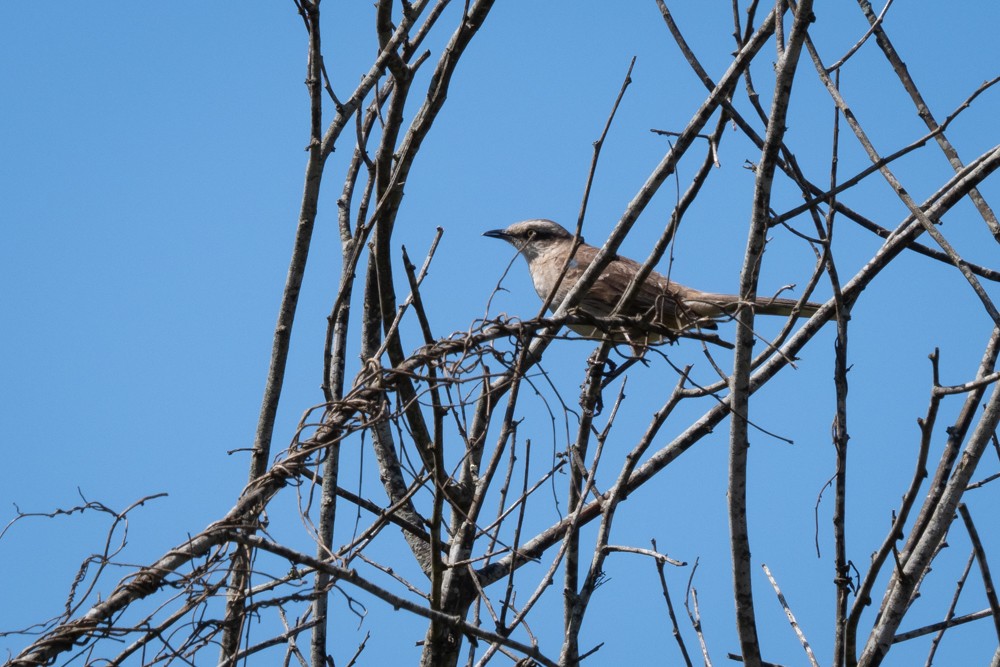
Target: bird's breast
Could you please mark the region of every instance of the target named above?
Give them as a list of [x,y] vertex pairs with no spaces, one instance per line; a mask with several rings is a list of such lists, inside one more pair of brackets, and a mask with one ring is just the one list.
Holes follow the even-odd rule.
[[534,288],[539,297],[544,301],[556,288],[556,291],[549,308],[553,312],[557,309],[568,292],[576,283],[585,267],[575,259],[571,260],[560,283],[559,278],[562,273],[565,260],[565,254],[561,257],[542,256],[531,262],[529,268]]

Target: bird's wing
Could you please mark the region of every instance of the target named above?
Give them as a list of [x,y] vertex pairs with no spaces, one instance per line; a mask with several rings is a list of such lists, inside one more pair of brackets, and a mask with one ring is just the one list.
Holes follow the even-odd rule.
[[[622,312],[625,317],[639,317],[677,332],[691,326],[700,318],[685,307],[680,299],[675,285],[659,273],[652,270]],[[637,262],[628,258],[616,256],[587,293],[581,303],[583,310],[595,316],[607,316],[641,267]],[[712,325],[701,323],[708,328]]]

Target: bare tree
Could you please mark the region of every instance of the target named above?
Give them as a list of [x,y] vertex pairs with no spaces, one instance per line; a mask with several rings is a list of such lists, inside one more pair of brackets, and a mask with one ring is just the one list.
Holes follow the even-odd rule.
[[[936,119],[893,46],[882,19],[865,0],[857,4],[871,28],[847,54],[824,54],[810,38],[818,23],[811,0],[733,8],[735,51],[719,79],[710,76],[662,0],[657,0],[663,27],[707,92],[685,127],[665,131],[671,145],[628,203],[590,268],[551,315],[542,308],[530,320],[491,314],[443,337],[425,310],[422,288],[443,230],[438,229],[420,267],[392,244],[407,182],[444,104],[468,45],[490,27],[491,0],[468,1],[459,13],[446,12],[448,0],[376,3],[377,54],[353,91],[334,91],[325,71],[319,0],[294,0],[305,27],[310,120],[305,183],[246,487],[227,514],[113,585],[100,576],[117,555],[113,537],[128,515],[94,503],[79,507],[112,515],[107,548],[82,573],[63,612],[42,626],[10,665],[168,663],[239,665],[255,655],[283,651],[285,663],[332,665],[334,653],[353,664],[364,651],[330,620],[335,604],[363,615],[361,596],[426,622],[420,663],[427,666],[496,663],[577,665],[600,649],[601,631],[584,629],[610,557],[649,558],[649,580],[660,583],[672,631],[685,664],[718,662],[720,650],[703,634],[696,586],[683,596],[688,625],[668,589],[665,565],[686,566],[647,544],[616,544],[612,538],[620,509],[657,513],[656,499],[636,494],[728,420],[728,506],[733,602],[741,662],[765,666],[759,634],[761,601],[752,588],[759,575],[747,502],[750,434],[765,430],[754,418],[752,396],[803,359],[830,356],[814,342],[821,332],[832,332],[835,473],[831,481],[834,590],[833,656],[821,663],[767,565],[763,566],[811,664],[871,667],[882,663],[898,643],[972,621],[1000,626],[1000,610],[981,533],[996,530],[975,522],[962,497],[992,480],[973,481],[978,462],[996,443],[1000,411],[1000,314],[982,283],[1000,281],[1000,270],[969,261],[949,242],[943,217],[967,201],[999,244],[1000,224],[980,190],[1000,163],[1000,145],[963,159],[948,139],[949,126],[999,79],[987,81],[941,121]],[[762,267],[780,259],[768,246],[775,235],[802,245],[813,259],[780,258],[790,275],[807,276],[801,295],[832,294],[809,320],[791,316],[773,336],[759,332],[753,308],[740,308],[732,318],[733,341],[677,331],[666,344],[635,350],[614,344],[614,330],[653,325],[615,315],[589,322],[605,332],[583,368],[570,369],[581,390],[575,405],[558,392],[545,359],[547,350],[574,336],[563,326],[585,316],[575,307],[685,158],[698,164],[642,265],[645,273],[660,265],[727,148],[730,127],[757,149],[739,292],[745,304],[766,293],[760,282]],[[913,272],[929,262],[957,271],[982,304],[983,330],[965,332],[984,347],[979,368],[957,385],[942,384],[935,351],[927,412],[920,419],[912,476],[880,544],[848,545],[850,517],[848,407],[851,311],[870,285],[891,267]],[[274,433],[293,324],[323,187],[340,189],[335,213],[341,242],[340,284],[330,292],[321,404],[306,410],[295,434]],[[879,152],[840,86],[859,50],[877,48],[928,130],[886,156]],[[905,634],[900,629],[950,531],[965,531],[973,547],[962,583],[976,566],[986,592],[983,612],[958,618],[948,600],[938,600],[946,620]],[[821,85],[829,102],[811,111],[835,119],[824,149],[794,145],[786,129],[802,80]],[[635,439],[619,437],[629,375],[658,373],[659,405]],[[926,201],[916,201],[894,168],[899,159],[935,160],[939,149],[954,171]],[[882,182],[908,212],[890,228],[852,204],[852,189]],[[379,502],[353,492],[338,472],[347,447],[373,452],[377,464],[365,473],[385,490]],[[592,112],[606,124],[596,143],[574,233],[580,240],[602,148],[631,81],[631,66],[616,97],[609,91],[608,108]],[[555,456],[544,462],[521,419],[542,402],[565,427]],[[862,230],[881,241],[853,273],[842,271],[834,238],[844,228]],[[838,152],[848,141],[864,150],[871,165],[845,178],[838,170]],[[562,608],[562,637],[535,635],[531,622],[553,608]],[[672,364],[670,344],[703,350],[707,370]],[[336,539],[346,508],[368,518],[344,540]],[[830,165],[826,182],[813,181],[801,166],[804,157]],[[782,209],[775,188],[797,191],[803,203]],[[327,166],[335,158],[347,175],[342,183],[327,183]],[[955,420],[944,428],[938,423],[943,405],[955,403]],[[451,36],[434,53],[423,44],[441,31]],[[414,85],[418,71],[431,70],[426,87]],[[622,294],[622,304],[633,296],[642,274]],[[544,573],[525,577],[528,563]]]

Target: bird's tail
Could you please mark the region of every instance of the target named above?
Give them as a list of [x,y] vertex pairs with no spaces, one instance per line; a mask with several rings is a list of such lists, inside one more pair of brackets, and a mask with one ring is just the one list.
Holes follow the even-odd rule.
[[[696,295],[688,296],[684,301],[685,305],[695,314],[700,317],[715,318],[735,314],[741,302],[739,296],[701,292]],[[774,297],[758,297],[754,304],[754,311],[759,314],[789,317],[797,307],[797,314],[802,317],[808,317],[812,315],[823,305],[815,302],[805,302],[800,305],[798,300]]]

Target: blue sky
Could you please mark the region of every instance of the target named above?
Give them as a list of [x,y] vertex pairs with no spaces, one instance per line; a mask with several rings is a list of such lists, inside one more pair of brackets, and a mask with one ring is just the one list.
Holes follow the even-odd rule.
[[[23,512],[49,512],[93,499],[118,510],[147,495],[168,493],[133,514],[124,561],[143,564],[228,511],[246,480],[246,449],[252,441],[301,192],[308,132],[304,30],[291,2],[241,6],[183,1],[157,4],[5,3],[0,10],[0,85],[5,99],[0,134],[0,214],[5,232],[0,254],[4,313],[0,432],[7,463],[0,471],[0,524]],[[411,173],[394,243],[421,258],[438,225],[446,231],[423,292],[436,335],[446,335],[479,318],[512,253],[480,233],[531,216],[574,222],[592,150],[632,55],[637,57],[633,79],[602,155],[584,234],[598,246],[668,145],[649,128],[681,130],[706,94],[677,51],[653,3],[499,2],[459,68],[447,103]],[[931,381],[927,353],[940,346],[945,384],[970,380],[990,330],[985,314],[957,271],[913,255],[881,275],[855,309],[852,320],[850,557],[862,564],[878,546],[910,474]],[[820,509],[822,560],[812,546],[814,498],[833,471],[832,327],[807,347],[797,371],[787,372],[754,400],[759,422],[796,442],[793,447],[758,434],[751,451],[750,510],[755,563],[768,562],[823,663],[830,659],[832,599],[828,497]],[[732,626],[725,516],[726,434],[722,428],[665,472],[620,518],[613,542],[646,546],[652,537],[674,558],[702,561],[695,582],[716,665],[738,648]],[[913,2],[893,6],[885,26],[939,120],[996,71],[998,8],[984,4]],[[0,540],[0,631],[26,626],[59,612],[79,562],[102,547],[106,518],[90,515],[20,521]],[[673,278],[707,291],[736,291],[754,180],[742,164],[759,156],[734,130],[724,139],[720,166],[685,221],[674,252]],[[276,447],[289,441],[302,411],[320,402],[322,339],[340,268],[334,205],[350,146],[330,160],[275,436]],[[651,563],[620,555],[608,563],[607,614],[588,618],[587,640],[606,642],[599,661],[678,661],[666,628]],[[842,90],[881,152],[888,153],[925,134],[924,127],[872,43],[845,70]],[[337,91],[351,88],[376,52],[369,3],[332,3],[325,7],[326,62]],[[832,109],[809,64],[802,63],[787,136],[813,181],[827,182]],[[712,77],[721,75],[733,50],[728,3],[677,3],[675,17]],[[337,658],[344,662],[367,629],[380,639],[367,650],[367,664],[415,658],[423,626],[370,600],[371,615]],[[656,365],[630,378],[630,409],[620,426],[618,452],[625,452],[677,378]],[[957,527],[905,629],[938,619],[968,552],[967,540]],[[958,120],[948,135],[966,161],[997,144],[998,97],[991,89]],[[810,249],[777,230],[762,276],[761,292],[807,280],[813,261]],[[756,581],[766,660],[801,665],[801,651],[762,575]],[[866,30],[857,8],[834,8],[819,4],[814,38],[830,64]],[[959,206],[945,221],[944,231],[967,259],[997,268],[997,248],[971,207]],[[932,146],[893,166],[906,188],[920,202],[949,178],[949,166]],[[997,644],[987,621],[946,635],[939,664],[983,664]],[[590,343],[568,342],[550,348],[547,364],[563,397],[573,403]],[[870,178],[849,202],[884,227],[897,226],[905,211],[881,178]],[[664,186],[622,250],[643,259],[675,202],[675,187]],[[537,302],[520,259],[493,303],[494,312],[532,316]],[[836,255],[843,278],[854,274],[880,242],[841,220]],[[1000,554],[1000,536],[988,529],[998,493],[987,488],[966,497],[992,555]],[[525,429],[542,449],[556,446],[544,410],[528,401]],[[666,350],[675,364],[695,363],[697,378],[712,379],[698,346],[682,345]],[[852,175],[868,162],[844,128],[840,174]],[[892,665],[922,660],[927,642],[895,652]],[[976,579],[959,613],[986,607]],[[539,630],[551,652],[558,646],[559,617]],[[774,195],[779,212],[802,201],[786,186]],[[681,413],[661,438],[680,431],[705,405]],[[670,574],[675,603],[682,598],[688,569]],[[445,32],[435,40],[417,85],[423,87]],[[690,157],[679,169],[682,190],[698,165]],[[5,636],[0,650],[17,652],[25,640]],[[985,457],[978,479],[998,469],[996,457]],[[767,70],[758,70],[759,92],[769,99]],[[982,192],[996,205],[998,187],[988,181]],[[368,480],[364,491],[380,500],[378,484]],[[456,21],[452,7],[440,29]],[[948,403],[941,424],[958,409]]]

